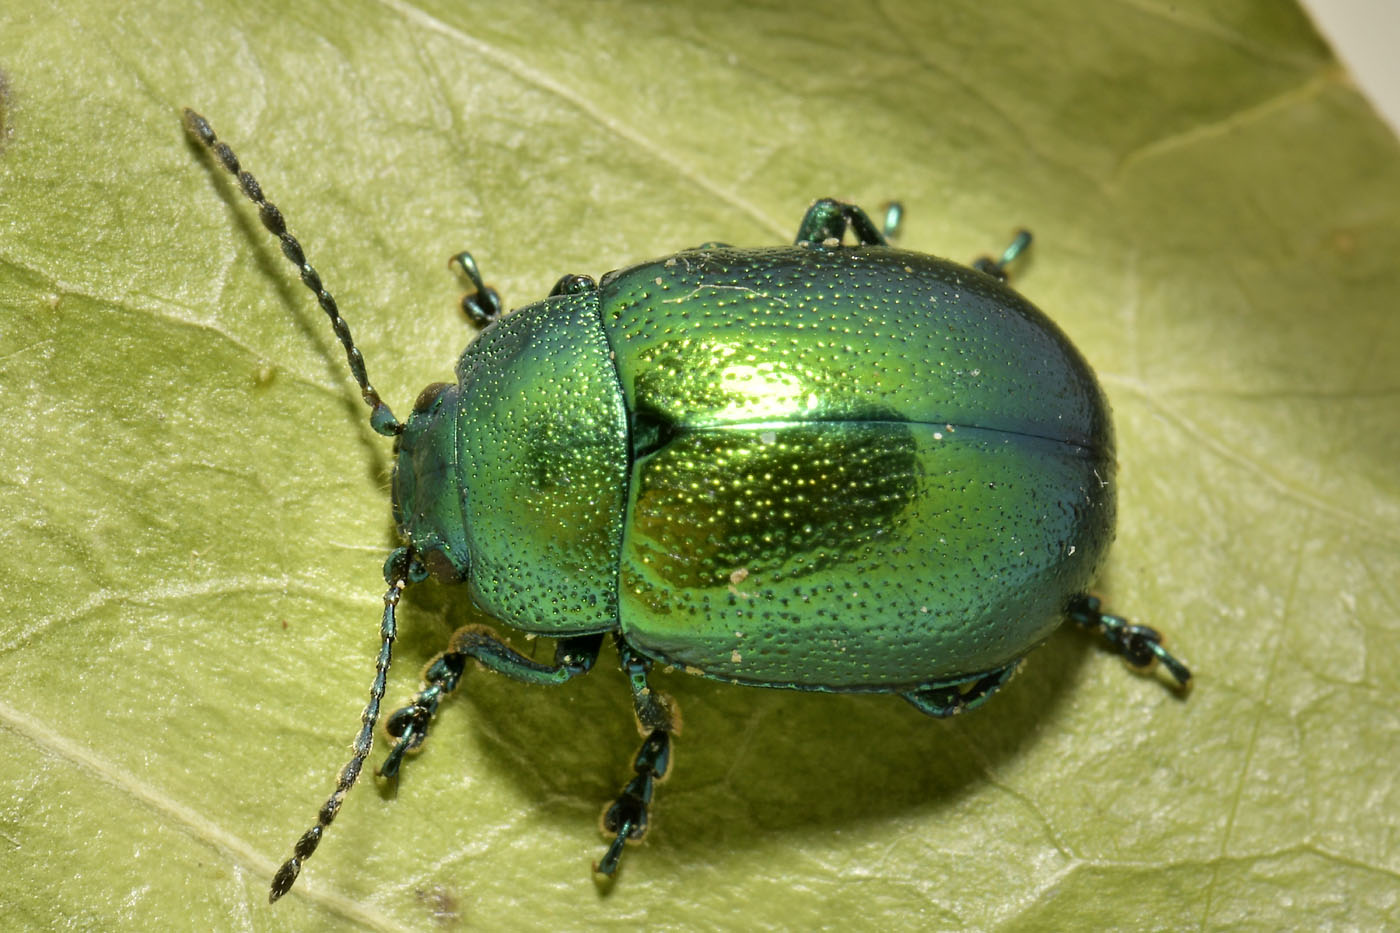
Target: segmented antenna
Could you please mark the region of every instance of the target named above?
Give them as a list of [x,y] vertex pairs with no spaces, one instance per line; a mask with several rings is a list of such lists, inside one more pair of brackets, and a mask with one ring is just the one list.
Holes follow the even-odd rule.
[[360,389],[362,397],[371,410],[370,421],[374,430],[384,436],[396,436],[402,432],[404,426],[393,414],[368,379],[362,354],[355,345],[347,324],[340,314],[334,298],[323,286],[319,275],[306,259],[299,241],[288,232],[281,211],[264,196],[260,185],[251,173],[241,169],[237,156],[227,144],[219,139],[206,119],[187,107],[183,112],[186,130],[211,151],[226,170],[237,178],[241,190],[258,207],[260,220],[266,229],[279,239],[283,254],[298,270],[302,283],[314,294],[321,308],[329,318],[335,334],[345,349],[350,370]]
[[384,606],[380,630],[381,646],[376,662],[376,673],[372,683],[369,700],[361,715],[361,728],[352,744],[352,757],[337,775],[336,787],[318,811],[317,822],[304,833],[295,844],[293,857],[284,862],[274,876],[269,893],[269,903],[275,902],[290,890],[298,876],[304,862],[314,854],[325,832],[337,815],[345,797],[356,782],[372,748],[374,730],[378,719],[392,657],[392,649],[397,636],[396,609],[403,591],[409,584],[420,582],[427,577],[427,571],[408,548],[398,548],[389,556],[384,568],[384,577],[389,586],[383,598]]

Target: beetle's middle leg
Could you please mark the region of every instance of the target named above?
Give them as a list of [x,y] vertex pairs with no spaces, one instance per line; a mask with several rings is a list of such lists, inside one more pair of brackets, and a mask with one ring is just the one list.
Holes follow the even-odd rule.
[[602,633],[558,639],[553,665],[541,664],[521,655],[503,641],[489,627],[473,625],[460,628],[453,636],[448,650],[429,663],[423,675],[425,686],[408,705],[394,712],[386,721],[386,731],[397,740],[378,773],[385,777],[395,777],[406,753],[417,749],[424,741],[429,724],[441,701],[456,688],[464,672],[468,660],[475,659],[490,669],[516,680],[537,685],[561,684],[589,671],[595,662],[604,637]]
[[1008,681],[1022,663],[1018,660],[1006,666],[972,680],[947,686],[925,689],[902,694],[905,699],[926,715],[944,718],[981,706]]
[[636,773],[616,799],[604,810],[601,822],[604,832],[615,835],[604,856],[593,868],[596,873],[609,877],[616,871],[625,843],[641,841],[647,830],[649,810],[655,784],[664,778],[668,771],[671,753],[670,735],[679,731],[679,718],[673,701],[667,696],[652,690],[646,681],[652,662],[635,651],[618,632],[615,639],[624,672],[628,675],[638,724],[645,738],[634,760],[633,768]]

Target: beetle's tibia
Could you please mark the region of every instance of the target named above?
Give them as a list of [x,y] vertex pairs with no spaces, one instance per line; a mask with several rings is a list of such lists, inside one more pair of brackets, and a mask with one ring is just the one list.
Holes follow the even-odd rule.
[[264,196],[259,183],[251,174],[241,168],[238,158],[227,144],[219,140],[208,121],[192,109],[183,110],[185,126],[191,135],[212,152],[222,166],[237,179],[242,192],[258,207],[260,219],[266,229],[279,239],[283,254],[298,270],[301,281],[316,297],[319,305],[330,320],[334,333],[345,349],[348,364],[365,402],[371,410],[371,425],[376,432],[391,437],[402,432],[403,427],[369,381],[362,355],[355,345],[347,324],[341,316],[334,298],[323,286],[319,275],[306,259],[299,241],[287,230],[281,211]]
[[408,705],[395,711],[386,719],[386,732],[397,741],[376,773],[385,778],[396,777],[406,754],[416,751],[424,742],[429,725],[440,704],[459,684],[468,660],[475,659],[485,666],[518,681],[538,685],[561,684],[589,671],[595,662],[603,638],[602,633],[558,639],[554,665],[545,665],[525,657],[503,642],[491,628],[483,625],[468,625],[455,632],[447,650],[428,664],[423,675],[424,686]]
[[645,736],[656,730],[663,730],[678,735],[681,731],[681,722],[678,707],[670,696],[650,687],[648,680],[652,662],[632,648],[620,632],[614,632],[614,642],[618,651],[620,664],[628,679],[633,698],[634,708],[640,733]]
[[457,266],[472,284],[472,290],[464,294],[461,301],[462,310],[476,326],[484,327],[499,317],[503,309],[502,303],[498,292],[484,282],[478,267],[470,252],[462,251],[452,257],[449,261],[449,266]]
[[938,718],[946,718],[981,706],[1014,675],[1022,662],[1018,660],[1002,668],[968,681],[942,687],[931,688],[902,694],[905,699],[925,714]]
[[1148,626],[1130,623],[1127,619],[1101,611],[1101,601],[1096,597],[1085,594],[1072,601],[1067,612],[1070,619],[1085,628],[1098,629],[1110,647],[1124,657],[1127,662],[1137,668],[1146,669],[1159,661],[1182,690],[1190,686],[1192,675],[1187,665],[1170,653],[1162,643],[1163,634]]

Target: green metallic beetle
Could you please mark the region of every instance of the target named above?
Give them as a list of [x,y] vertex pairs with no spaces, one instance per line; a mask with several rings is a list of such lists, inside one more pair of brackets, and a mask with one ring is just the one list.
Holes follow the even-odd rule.
[[1095,630],[1136,666],[1160,660],[1182,688],[1192,676],[1152,629],[1100,611],[1098,599],[1084,594],[1114,536],[1114,446],[1108,407],[1089,366],[1054,323],[1004,283],[1004,268],[1030,240],[1023,232],[1001,258],[969,267],[888,246],[886,235],[858,207],[820,199],[806,213],[793,246],[741,250],[714,243],[602,277],[565,276],[546,299],[506,316],[467,253],[456,258],[474,285],[463,306],[485,329],[457,363],[456,382],[425,388],[406,423],[395,418],[373,388],[344,321],[276,209],[202,117],[186,110],[187,127],[235,177],[331,320],[379,433],[395,438],[394,516],[405,544],[389,555],[377,672],[352,755],[327,803],[272,882],[272,901],[289,891],[368,757],[396,634],[395,608],[405,587],[428,578],[469,585],[479,607],[516,630],[558,638],[553,665],[528,660],[483,626],[464,627],[426,671],[424,689],[385,723],[396,742],[379,773],[396,775],[405,753],[418,747],[442,698],[457,686],[469,659],[529,684],[560,684],[591,669],[606,635],[615,641],[646,739],[634,762],[635,776],[603,816],[612,841],[595,871],[613,874],[625,843],[642,838],[655,782],[666,774],[676,722],[672,701],[647,686],[655,662],[731,683],[841,693],[897,693],[930,716],[948,716],[981,705],[1066,617]]

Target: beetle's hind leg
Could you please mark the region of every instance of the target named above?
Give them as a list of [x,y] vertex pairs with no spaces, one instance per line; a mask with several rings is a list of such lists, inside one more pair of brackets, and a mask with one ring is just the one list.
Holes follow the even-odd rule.
[[814,202],[804,216],[795,239],[795,245],[839,245],[849,228],[860,245],[888,245],[885,236],[861,207],[824,197]]
[[554,665],[541,664],[523,656],[501,640],[490,628],[483,626],[467,626],[454,633],[448,650],[429,663],[423,675],[425,685],[409,704],[393,713],[386,721],[386,730],[397,741],[378,772],[382,777],[395,777],[406,753],[416,750],[425,740],[428,727],[442,700],[458,686],[468,659],[475,659],[490,669],[516,680],[537,685],[561,684],[589,671],[595,662],[603,640],[602,633],[561,639],[557,642]]
[[1032,234],[1027,230],[1023,229],[1018,231],[1010,245],[1004,250],[999,258],[994,259],[988,256],[979,257],[972,263],[972,267],[991,276],[999,281],[1004,282],[1009,278],[1005,268],[1027,249],[1032,241]]
[[601,823],[604,834],[613,834],[613,839],[601,860],[593,866],[595,873],[610,877],[617,869],[626,842],[639,842],[645,835],[648,825],[649,809],[655,786],[668,772],[671,755],[670,736],[680,730],[679,717],[673,701],[667,696],[652,690],[646,680],[652,662],[640,655],[618,634],[615,638],[622,666],[629,679],[638,723],[645,738],[634,760],[633,769],[636,773],[616,799],[603,812]]
[[881,225],[881,232],[888,242],[893,243],[899,236],[902,229],[904,210],[902,203],[897,201],[889,201],[880,206],[883,217]]
[[1081,627],[1098,630],[1113,650],[1122,655],[1129,664],[1141,669],[1149,668],[1159,661],[1181,690],[1189,688],[1193,676],[1187,665],[1170,653],[1162,644],[1163,638],[1160,632],[1148,626],[1130,623],[1125,618],[1103,612],[1099,598],[1084,593],[1071,601],[1067,611],[1067,616]]
[[939,718],[946,718],[981,706],[1012,677],[1022,662],[1018,660],[1004,667],[974,679],[946,686],[925,689],[902,694],[905,699],[925,714]]

